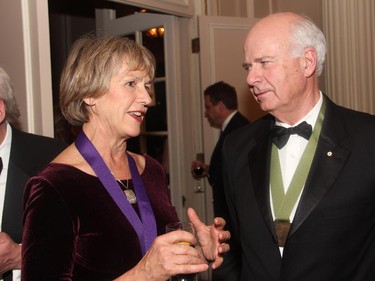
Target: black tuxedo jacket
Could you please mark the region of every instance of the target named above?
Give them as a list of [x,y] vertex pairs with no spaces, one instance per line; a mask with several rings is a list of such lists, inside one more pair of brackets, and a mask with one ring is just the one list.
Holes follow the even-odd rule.
[[221,134],[219,139],[215,146],[214,150],[211,157],[210,164],[208,179],[211,186],[213,190],[213,199],[214,215],[217,216],[222,217],[228,221],[228,214],[225,197],[223,185],[222,164],[222,148],[225,137],[235,130],[248,124],[249,124],[248,119],[238,112],[236,112],[231,119]]
[[361,281],[375,280],[375,117],[368,114],[353,111],[336,105],[325,96],[327,107],[318,144],[310,171],[287,239],[282,259],[277,243],[270,206],[269,180],[271,143],[270,138],[270,129],[275,119],[269,115],[259,120],[251,126],[240,129],[227,137],[223,147],[223,162],[225,187],[228,205],[234,229],[233,235],[240,245],[240,256],[234,269],[241,271],[241,280],[272,281],[332,281],[336,280]]
[[26,182],[31,176],[36,174],[41,168],[55,158],[67,145],[51,138],[27,133],[20,131],[12,127],[12,137],[8,171],[4,204],[2,224],[2,231],[7,233],[16,243],[21,243],[22,239],[22,215],[23,211],[22,204],[23,192]]
[[[212,154],[210,162],[209,174],[208,178],[213,191],[213,207],[215,216],[224,218],[226,221],[226,229],[232,232],[232,228],[230,220],[224,192],[223,182],[222,159],[222,148],[225,138],[231,133],[239,128],[249,124],[248,119],[238,112],[236,112],[221,134],[219,139]],[[223,263],[222,266],[212,272],[213,281],[231,281],[237,279],[238,274],[232,270],[232,263],[237,259],[231,254],[227,254]],[[233,243],[231,243],[231,248],[233,249],[237,246]]]

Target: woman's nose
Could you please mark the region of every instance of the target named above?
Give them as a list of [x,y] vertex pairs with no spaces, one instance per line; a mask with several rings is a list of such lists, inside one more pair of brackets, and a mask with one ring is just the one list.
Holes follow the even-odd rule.
[[141,97],[142,101],[145,105],[149,105],[152,101],[152,96],[155,95],[151,93],[149,89],[148,91],[144,86],[143,89],[141,91]]

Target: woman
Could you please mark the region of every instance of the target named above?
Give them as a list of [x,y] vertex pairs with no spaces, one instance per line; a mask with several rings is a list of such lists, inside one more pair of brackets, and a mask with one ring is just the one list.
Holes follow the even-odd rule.
[[168,198],[164,172],[160,164],[147,155],[140,155],[126,151],[127,140],[140,134],[140,126],[151,100],[149,91],[154,74],[155,64],[154,57],[146,48],[126,38],[113,36],[100,39],[86,37],[77,41],[72,49],[62,74],[60,88],[60,103],[63,115],[73,125],[82,125],[82,130],[75,141],[35,177],[28,182],[25,190],[23,251],[22,256],[22,280],[166,280],[175,274],[201,272],[208,268],[206,260],[214,260],[213,269],[222,263],[221,254],[229,250],[229,246],[223,242],[229,239],[229,233],[223,230],[225,221],[217,217],[213,226],[205,226],[192,209],[188,210],[189,217],[196,229],[201,248],[195,248],[176,243],[184,241],[194,244],[196,239],[188,232],[180,231],[165,234],[165,224],[178,221],[176,213]]

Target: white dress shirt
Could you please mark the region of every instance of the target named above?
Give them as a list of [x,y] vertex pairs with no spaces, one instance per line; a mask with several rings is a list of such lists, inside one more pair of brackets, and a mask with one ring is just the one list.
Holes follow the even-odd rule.
[[4,204],[5,193],[9,161],[11,144],[12,136],[12,132],[11,128],[9,124],[7,124],[7,132],[5,138],[1,144],[0,145],[0,156],[2,160],[3,166],[3,168],[0,175],[0,230],[2,229],[1,225],[2,221]]
[[[5,137],[3,141],[0,145],[0,156],[2,160],[3,164],[3,168],[0,175],[0,231],[2,228],[2,223],[4,204],[6,186],[8,171],[9,162],[11,145],[12,137],[12,131],[11,127],[7,122],[7,132]],[[13,281],[17,281],[21,280],[21,271],[19,270],[13,270]],[[20,200],[22,200],[21,197]]]
[[230,121],[233,117],[238,111],[236,110],[230,114],[225,120],[223,123],[222,127],[221,128],[221,132],[223,132],[228,124],[229,124]]
[[[292,134],[289,139],[287,143],[283,148],[278,150],[279,155],[280,165],[284,188],[285,194],[288,189],[298,164],[307,145],[308,141],[304,138],[296,134]],[[322,93],[320,91],[320,99],[311,111],[303,118],[297,122],[294,126],[296,126],[305,121],[309,124],[314,128],[322,105],[323,99]],[[301,197],[299,196],[290,216],[290,222],[292,222],[299,202]],[[271,207],[273,218],[275,220],[275,216],[273,208],[271,187],[270,189]],[[276,121],[276,125],[286,127],[286,128],[291,127],[290,125],[280,122]],[[280,247],[281,255],[283,249]]]

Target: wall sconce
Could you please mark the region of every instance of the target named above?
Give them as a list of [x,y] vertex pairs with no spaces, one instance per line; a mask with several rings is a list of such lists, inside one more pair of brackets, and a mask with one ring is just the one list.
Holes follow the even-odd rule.
[[165,30],[163,26],[159,26],[161,27],[155,27],[150,29],[146,31],[146,34],[150,37],[154,38],[159,37],[163,37],[164,35]]

